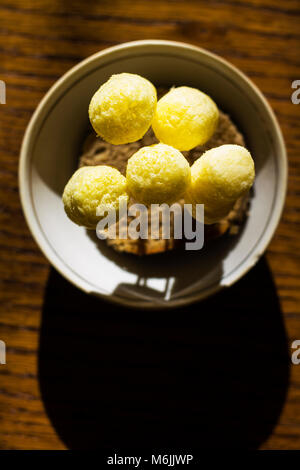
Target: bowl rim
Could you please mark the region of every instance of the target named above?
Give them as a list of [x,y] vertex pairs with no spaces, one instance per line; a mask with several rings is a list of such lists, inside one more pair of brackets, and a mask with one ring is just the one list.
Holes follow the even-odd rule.
[[[86,293],[95,295],[106,301],[129,307],[151,309],[174,308],[200,301],[221,290],[232,285],[240,279],[255,265],[266,249],[272,238],[278,226],[284,207],[287,189],[288,168],[287,155],[283,136],[276,117],[270,105],[260,90],[248,77],[235,66],[220,56],[205,49],[184,42],[154,39],[127,42],[110,47],[91,55],[74,66],[59,78],[51,87],[39,103],[30,120],[25,132],[21,146],[19,165],[19,189],[21,203],[27,224],[33,237],[40,249],[47,259],[63,277]],[[164,46],[199,53],[217,62],[236,75],[250,87],[265,109],[271,122],[278,140],[279,152],[282,167],[280,174],[278,192],[276,203],[276,210],[273,214],[269,224],[251,255],[244,261],[234,275],[226,285],[216,284],[192,295],[185,297],[168,301],[154,301],[151,297],[148,301],[133,300],[113,294],[107,295],[92,291],[87,281],[82,279],[67,266],[61,262],[59,258],[48,243],[40,229],[31,202],[31,196],[27,181],[27,173],[30,169],[29,160],[29,151],[31,143],[36,137],[35,129],[38,123],[44,119],[44,109],[47,104],[54,99],[62,85],[66,83],[76,73],[98,59],[103,58],[113,53],[127,49],[139,48],[141,46]]]

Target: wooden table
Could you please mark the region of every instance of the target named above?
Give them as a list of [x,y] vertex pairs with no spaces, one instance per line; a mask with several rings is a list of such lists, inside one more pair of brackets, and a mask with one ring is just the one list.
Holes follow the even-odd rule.
[[[62,449],[125,444],[134,446],[147,443],[151,447],[162,445],[241,447],[269,449],[300,449],[300,367],[291,363],[291,342],[300,337],[300,107],[291,103],[291,81],[300,78],[300,0],[252,0],[170,1],[164,0],[118,1],[3,0],[0,5],[0,78],[7,84],[7,103],[0,106],[0,265],[1,293],[0,338],[7,344],[7,365],[0,365],[0,448],[5,449]],[[226,58],[248,75],[264,93],[278,117],[287,145],[290,169],[288,196],[282,220],[265,256],[251,272],[231,289],[195,307],[157,314],[124,310],[88,297],[71,286],[52,269],[34,242],[25,223],[20,205],[17,176],[20,145],[27,124],[39,101],[54,82],[72,66],[91,54],[108,46],[127,41],[154,38],[185,41],[208,49]]]

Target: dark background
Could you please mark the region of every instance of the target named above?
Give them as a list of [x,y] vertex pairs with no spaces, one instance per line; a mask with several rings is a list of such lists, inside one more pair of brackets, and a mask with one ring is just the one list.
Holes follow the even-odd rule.
[[[291,365],[291,341],[300,338],[300,107],[291,103],[291,81],[300,78],[300,1],[242,0],[181,1],[153,0],[134,1],[0,0],[0,79],[7,83],[7,105],[0,105],[0,270],[1,287],[0,338],[7,343],[7,366],[0,366],[0,449],[51,449],[120,446],[155,446],[232,447],[274,449],[300,449],[300,366]],[[266,255],[248,275],[229,290],[195,306],[169,312],[146,312],[130,311],[101,302],[78,291],[52,270],[32,239],[23,217],[19,201],[17,176],[20,145],[27,124],[35,108],[48,89],[61,75],[83,58],[106,47],[126,41],[151,38],[184,41],[206,48],[223,56],[247,74],[265,94],[278,118],[287,144],[290,172],[287,202],[281,222]]]

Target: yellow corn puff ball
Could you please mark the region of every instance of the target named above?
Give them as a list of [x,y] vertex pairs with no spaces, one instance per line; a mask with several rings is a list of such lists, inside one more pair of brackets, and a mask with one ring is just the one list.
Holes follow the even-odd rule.
[[69,218],[78,225],[90,228],[95,228],[101,217],[97,215],[97,209],[102,209],[106,211],[113,209],[118,211],[120,204],[127,203],[128,197],[126,191],[126,180],[117,169],[108,166],[101,165],[97,166],[86,166],[79,169],[75,172],[65,187],[63,194],[63,200],[65,211]]
[[89,107],[89,115],[90,121],[96,133],[106,141],[113,144],[124,144],[133,142],[142,138],[150,126],[153,117],[157,102],[157,95],[155,87],[147,80],[139,75],[127,73],[112,75],[110,79],[99,88],[92,98]]
[[176,201],[182,197],[190,183],[190,167],[188,162],[182,154],[176,149],[164,144],[155,144],[155,145],[144,147],[137,151],[128,161],[126,175],[128,191],[137,202],[147,205],[154,204],[171,203]]
[[210,224],[214,223],[226,216],[233,206],[236,200],[248,191],[251,187],[254,181],[255,173],[254,163],[250,153],[246,148],[238,145],[224,145],[211,149],[204,153],[199,159],[195,161],[191,168],[191,184],[186,195],[186,202],[194,204],[204,204],[205,218],[205,223]]
[[205,144],[214,133],[217,126],[219,115],[218,108],[212,99],[207,95],[197,89],[189,87],[184,86],[172,89],[158,101],[152,124],[153,130],[156,136],[159,141],[172,146],[182,151],[187,151],[199,145]]

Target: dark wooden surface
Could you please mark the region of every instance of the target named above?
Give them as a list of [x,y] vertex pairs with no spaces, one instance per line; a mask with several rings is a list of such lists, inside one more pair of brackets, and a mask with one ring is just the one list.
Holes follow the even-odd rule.
[[[7,365],[0,365],[0,449],[56,449],[125,444],[172,445],[235,446],[269,449],[300,449],[300,366],[291,365],[291,342],[300,337],[300,107],[291,103],[291,81],[300,78],[300,1],[243,0],[179,1],[155,0],[132,1],[0,0],[0,79],[7,83],[7,105],[0,105],[0,265],[1,293],[0,338],[7,343]],[[225,57],[252,78],[268,99],[278,117],[287,145],[290,167],[288,196],[282,220],[264,258],[246,277],[230,290],[192,308],[157,314],[126,311],[89,298],[70,285],[51,269],[30,235],[21,211],[17,176],[20,145],[24,131],[35,108],[49,87],[72,66],[85,57],[108,46],[126,41],[155,38],[184,41],[204,47]]]

